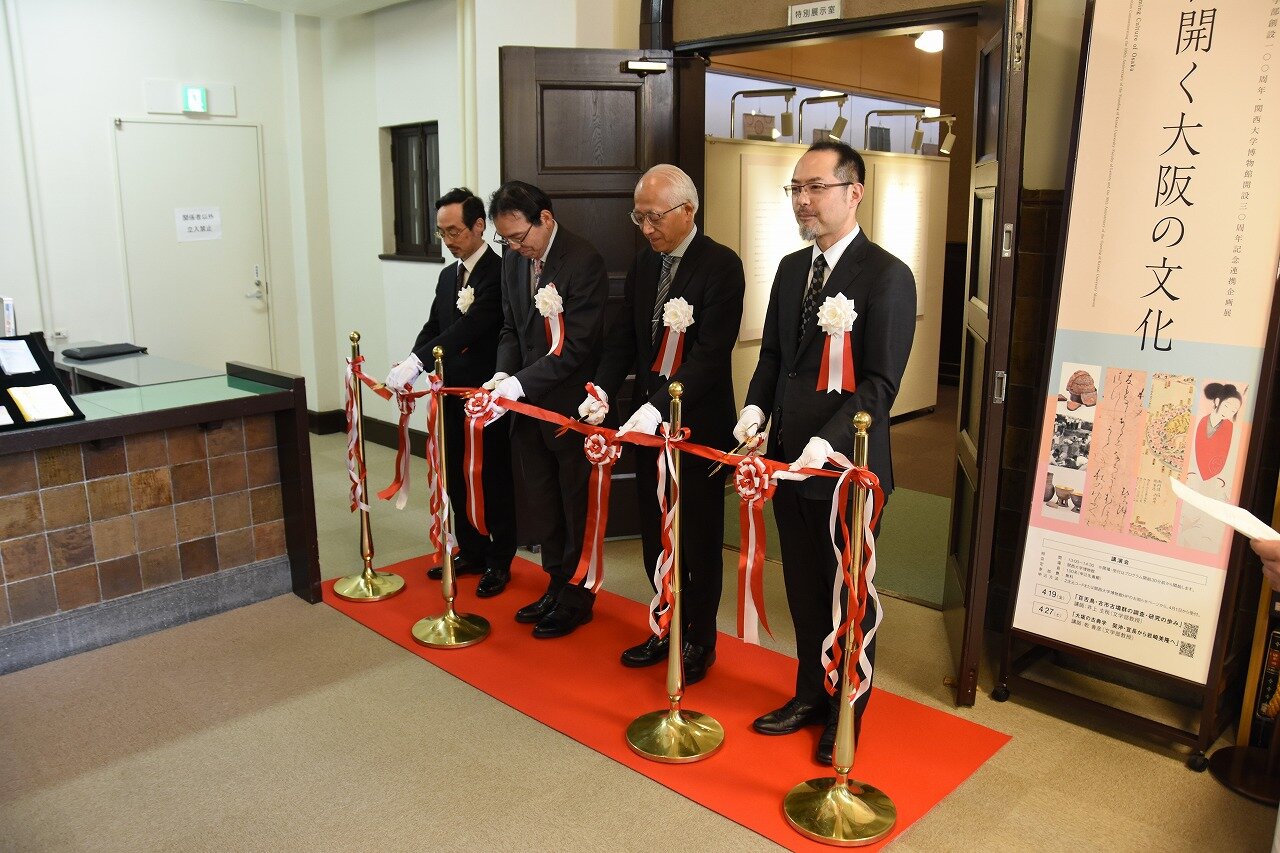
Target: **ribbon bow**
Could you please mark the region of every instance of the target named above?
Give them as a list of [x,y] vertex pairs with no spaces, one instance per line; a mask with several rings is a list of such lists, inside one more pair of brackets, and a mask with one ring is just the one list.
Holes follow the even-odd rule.
[[759,644],[758,628],[761,624],[772,637],[765,612],[763,585],[763,568],[765,557],[765,528],[763,510],[765,502],[773,496],[776,486],[764,461],[753,452],[742,457],[735,467],[734,484],[740,499],[740,555],[738,565],[738,601],[737,636],[750,643]]

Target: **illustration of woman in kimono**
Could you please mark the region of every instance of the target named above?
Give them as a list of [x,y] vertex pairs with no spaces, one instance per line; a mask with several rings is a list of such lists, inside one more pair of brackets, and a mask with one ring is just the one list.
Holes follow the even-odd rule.
[[[1194,465],[1187,475],[1185,484],[1202,494],[1220,500],[1230,500],[1229,489],[1223,473],[1231,454],[1235,420],[1243,405],[1242,393],[1235,384],[1211,382],[1205,385],[1203,393],[1210,408],[1197,424],[1193,439]],[[1211,553],[1218,551],[1223,540],[1225,526],[1189,505],[1183,504],[1180,516],[1178,542],[1184,546]]]

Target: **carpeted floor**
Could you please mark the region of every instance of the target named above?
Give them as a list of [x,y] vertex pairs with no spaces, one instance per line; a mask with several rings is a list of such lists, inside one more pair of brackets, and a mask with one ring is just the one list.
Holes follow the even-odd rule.
[[[689,688],[682,707],[707,714],[721,723],[725,734],[722,750],[702,761],[675,766],[639,758],[625,744],[626,728],[638,715],[666,707],[666,665],[632,670],[619,665],[616,649],[626,646],[645,619],[646,607],[602,589],[596,600],[592,621],[558,642],[532,639],[529,628],[511,621],[512,601],[532,600],[546,588],[539,566],[519,559],[505,598],[475,599],[473,577],[459,579],[458,612],[477,614],[491,622],[490,635],[473,647],[449,650],[427,649],[411,639],[412,627],[424,615],[443,613],[440,583],[425,581],[425,569],[437,561],[422,557],[386,568],[406,578],[406,591],[381,602],[353,603],[336,598],[327,582],[324,601],[384,637],[512,707],[681,794],[781,844],[818,851],[820,844],[804,842],[784,820],[778,806],[789,789],[803,780],[832,774],[811,760],[819,729],[813,726],[788,737],[763,737],[749,728],[758,706],[779,707],[789,698],[795,663],[781,654],[721,634],[717,644],[718,658],[705,680]],[[904,831],[1009,741],[1006,735],[877,688],[866,713],[853,776],[888,793],[897,808],[898,822],[888,840]]]

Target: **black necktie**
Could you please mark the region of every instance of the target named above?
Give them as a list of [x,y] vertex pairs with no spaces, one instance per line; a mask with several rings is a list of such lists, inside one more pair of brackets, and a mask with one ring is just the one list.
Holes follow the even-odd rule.
[[656,341],[661,323],[666,299],[674,276],[675,263],[679,259],[669,254],[662,254],[662,268],[654,306],[651,330],[651,341]]
[[802,318],[799,332],[802,339],[816,318],[819,297],[823,288],[826,268],[825,255],[819,254],[813,263],[811,278],[805,292],[802,307]]
[[467,274],[467,270],[465,266],[462,262],[459,262],[458,267],[458,288],[459,293],[465,286]]

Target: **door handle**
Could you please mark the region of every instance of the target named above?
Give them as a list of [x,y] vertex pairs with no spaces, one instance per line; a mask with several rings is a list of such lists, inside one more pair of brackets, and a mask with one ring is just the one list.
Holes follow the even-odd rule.
[[261,301],[264,299],[263,284],[261,280],[255,280],[252,289],[245,293],[244,295],[246,299],[255,299]]

